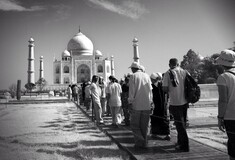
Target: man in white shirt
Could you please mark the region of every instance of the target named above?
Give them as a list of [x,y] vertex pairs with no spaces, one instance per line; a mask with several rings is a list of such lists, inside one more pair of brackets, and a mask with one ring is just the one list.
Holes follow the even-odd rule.
[[146,148],[148,143],[148,138],[147,140],[149,122],[151,110],[152,96],[152,89],[150,77],[145,73],[144,73],[140,70],[140,66],[137,62],[133,62],[131,66],[130,67],[133,73],[130,78],[129,83],[129,99],[128,99],[131,112],[131,118],[130,125],[132,129],[134,135],[135,141],[135,147],[138,148]]
[[99,77],[95,75],[92,78],[92,83],[90,87],[91,94],[92,96],[92,100],[94,107],[96,122],[99,126],[99,124],[103,124],[102,111],[100,99],[101,95],[100,90],[98,84]]
[[188,103],[186,99],[185,98],[184,87],[184,83],[187,71],[179,67],[178,60],[175,58],[173,58],[169,60],[169,64],[170,70],[169,70],[164,74],[163,83],[163,89],[164,91],[169,93],[169,105],[170,103],[169,109],[172,114],[174,118],[175,123],[177,132],[178,133],[177,138],[177,144],[175,148],[177,151],[188,152],[189,152],[189,142],[187,133],[186,128],[186,119],[187,115]]

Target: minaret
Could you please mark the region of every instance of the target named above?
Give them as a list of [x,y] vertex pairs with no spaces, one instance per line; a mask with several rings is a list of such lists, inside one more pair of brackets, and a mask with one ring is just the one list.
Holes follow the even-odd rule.
[[71,59],[70,57],[71,67],[71,75],[70,73],[71,77],[71,83],[75,83],[75,76],[74,78],[75,74],[74,70],[75,70],[74,66],[73,53],[71,49],[70,53]]
[[43,56],[41,56],[40,59],[40,64],[39,75],[39,79],[44,78],[44,67],[43,60]]
[[114,76],[115,76],[114,65],[114,56],[112,54],[111,59],[111,75]]
[[138,44],[138,40],[139,39],[135,38],[133,40],[133,46],[134,54],[134,58],[133,56],[134,62],[140,63],[139,62],[139,57]]
[[34,39],[32,38],[30,38],[28,42],[29,42],[29,46],[28,44],[29,50],[28,65],[28,83],[32,83],[35,84],[35,77],[34,62],[34,45],[35,47],[34,43]]

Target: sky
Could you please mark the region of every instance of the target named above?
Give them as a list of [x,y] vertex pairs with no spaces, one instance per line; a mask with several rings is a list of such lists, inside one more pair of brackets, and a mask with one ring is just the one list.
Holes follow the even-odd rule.
[[27,83],[28,57],[28,40],[32,37],[35,41],[35,80],[39,79],[39,60],[40,56],[44,56],[44,76],[50,85],[53,83],[53,58],[61,59],[61,54],[66,48],[69,41],[79,30],[80,25],[81,32],[85,35],[93,42],[94,50],[100,50],[105,57],[114,56],[115,62],[115,74],[118,79],[123,78],[123,75],[132,71],[128,68],[133,61],[133,45],[132,40],[136,37],[139,41],[139,45],[140,63],[145,67],[148,74],[155,72],[165,72],[169,68],[168,63],[170,58],[178,58],[181,62],[189,49],[191,49],[204,57],[217,53],[226,48],[234,47],[235,37],[235,11],[235,0],[128,0],[0,0],[0,18],[1,22],[0,29],[0,89],[8,89],[10,85],[17,83],[17,80],[21,80],[22,86]]

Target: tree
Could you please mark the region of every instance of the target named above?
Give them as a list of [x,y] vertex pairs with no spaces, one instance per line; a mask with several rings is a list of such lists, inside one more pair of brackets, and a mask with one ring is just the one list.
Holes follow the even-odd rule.
[[31,96],[31,91],[36,88],[36,85],[33,83],[27,83],[26,85],[25,83],[25,87],[29,92],[30,90],[30,98]]
[[199,54],[195,53],[191,48],[187,53],[187,54],[183,56],[183,60],[180,65],[182,68],[187,70],[196,81],[198,81],[199,78],[201,74],[202,57]]
[[16,96],[17,86],[16,84],[11,84],[13,85],[9,86],[9,91],[11,95],[12,99],[13,98]]
[[214,83],[216,79],[216,68],[214,67],[214,63],[213,58],[209,57],[205,57],[202,62],[202,68],[201,66],[202,70],[200,71],[202,71],[199,79],[199,83],[203,83],[201,84],[208,83]]
[[198,79],[198,83],[204,84],[205,83],[215,83],[216,80],[219,74],[223,72],[223,70],[220,65],[215,65],[215,62],[216,58],[220,55],[217,53],[209,57],[206,57],[202,59],[199,66],[198,67],[198,72],[199,74]]
[[47,84],[47,81],[43,78],[41,78],[36,82],[36,86],[40,87],[39,88],[40,93]]

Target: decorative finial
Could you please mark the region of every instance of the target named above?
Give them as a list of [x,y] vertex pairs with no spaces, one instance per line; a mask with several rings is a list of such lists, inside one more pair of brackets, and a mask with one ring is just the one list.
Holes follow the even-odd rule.
[[81,32],[80,25],[79,26],[79,34]]
[[139,40],[135,37],[133,40],[133,43],[137,43],[138,41]]

